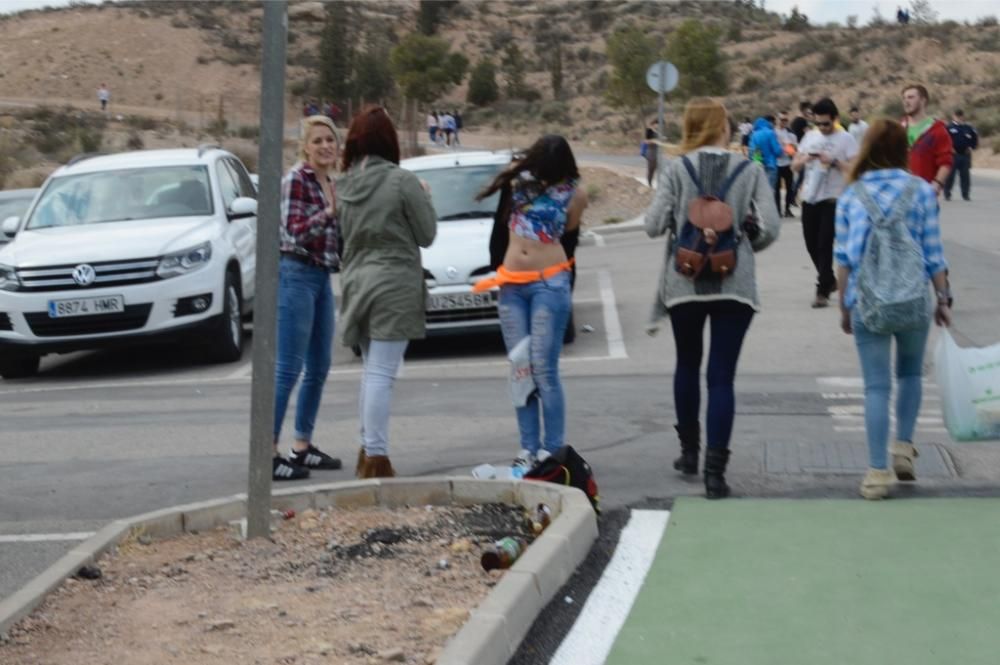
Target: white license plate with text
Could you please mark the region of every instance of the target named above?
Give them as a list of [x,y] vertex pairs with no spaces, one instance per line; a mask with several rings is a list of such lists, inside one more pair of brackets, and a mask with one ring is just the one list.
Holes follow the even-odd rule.
[[58,318],[123,313],[125,306],[123,296],[118,295],[114,296],[105,296],[48,301],[48,312],[50,318]]
[[431,311],[440,311],[485,308],[496,305],[496,297],[495,292],[486,292],[484,293],[464,293],[432,295],[427,297],[426,310]]

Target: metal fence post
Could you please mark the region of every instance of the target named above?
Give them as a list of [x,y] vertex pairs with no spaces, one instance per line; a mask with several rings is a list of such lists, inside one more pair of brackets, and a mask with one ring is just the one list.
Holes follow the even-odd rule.
[[284,100],[287,34],[287,6],[285,0],[273,0],[264,3],[264,14],[262,46],[259,169],[259,199],[256,248],[256,285],[252,366],[251,420],[247,515],[247,538],[268,537],[270,533],[270,504],[272,463],[277,293],[278,246],[277,242],[280,219],[280,184],[283,166],[282,153],[284,134]]

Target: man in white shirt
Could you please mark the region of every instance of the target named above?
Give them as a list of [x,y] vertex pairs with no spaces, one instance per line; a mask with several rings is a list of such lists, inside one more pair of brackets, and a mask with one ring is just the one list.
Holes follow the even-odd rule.
[[814,124],[816,128],[806,133],[798,147],[798,152],[792,162],[793,171],[798,172],[804,169],[805,173],[799,194],[802,202],[802,219],[803,233],[807,250],[817,271],[816,295],[812,308],[823,308],[829,306],[829,296],[837,287],[833,269],[836,200],[846,187],[846,178],[859,151],[858,144],[848,132],[837,126],[838,110],[832,99],[823,98],[813,106]]
[[796,150],[797,140],[795,135],[789,128],[789,115],[787,111],[781,111],[778,115],[776,133],[779,142],[782,148],[782,154],[777,158],[778,182],[775,188],[775,200],[777,208],[781,212],[780,193],[782,183],[784,183],[785,193],[784,217],[790,218],[794,216],[791,210],[795,196],[794,176],[791,169],[792,157]]
[[851,135],[859,146],[861,145],[865,134],[869,127],[869,125],[861,118],[859,110],[857,107],[852,107],[849,112],[851,121],[848,130]]

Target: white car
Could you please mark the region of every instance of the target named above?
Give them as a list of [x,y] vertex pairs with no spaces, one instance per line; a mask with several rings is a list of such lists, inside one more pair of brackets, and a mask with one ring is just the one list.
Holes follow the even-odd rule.
[[10,379],[36,374],[41,355],[156,339],[183,341],[207,348],[216,362],[239,360],[243,346],[242,318],[250,313],[254,294],[257,194],[243,164],[233,155],[212,145],[194,149],[154,150],[75,158],[50,176],[25,216],[3,219],[2,232],[12,240],[0,250],[0,376]]
[[511,161],[510,152],[465,152],[420,157],[403,160],[400,165],[429,184],[434,207],[438,215],[437,235],[431,247],[422,250],[422,261],[428,292],[426,307],[428,336],[498,330],[497,288],[481,293],[472,293],[473,283],[495,273],[490,267],[489,242],[499,195],[495,194],[481,201],[475,201],[475,196],[497,176]]

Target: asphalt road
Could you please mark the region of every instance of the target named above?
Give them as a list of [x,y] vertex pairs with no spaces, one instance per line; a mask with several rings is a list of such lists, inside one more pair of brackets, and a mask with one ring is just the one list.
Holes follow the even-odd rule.
[[[115,518],[246,490],[250,380],[249,349],[240,363],[220,367],[189,361],[184,348],[159,347],[47,357],[38,378],[0,384],[0,597],[9,594],[73,546],[77,539]],[[738,496],[854,496],[863,453],[857,361],[852,340],[839,332],[837,310],[810,310],[813,277],[797,220],[788,220],[779,241],[757,259],[763,311],[755,318],[741,359],[730,479]],[[702,492],[698,483],[679,479],[669,467],[674,451],[671,378],[674,351],[668,329],[651,338],[644,330],[663,253],[663,239],[649,240],[641,231],[609,234],[579,251],[579,277],[574,298],[576,325],[593,327],[564,352],[562,367],[568,399],[568,441],[582,451],[595,468],[605,506],[615,508]],[[505,359],[498,335],[431,340],[411,347],[396,392],[391,436],[393,462],[402,475],[467,474],[477,463],[508,461],[517,451],[516,424],[505,391]],[[1000,181],[976,179],[972,202],[944,203],[943,228],[957,302],[955,328],[960,341],[989,344],[1000,327],[1000,229],[994,208],[1000,199]],[[918,443],[928,451],[921,459],[928,471],[914,495],[994,493],[1000,474],[1000,450],[989,444],[952,444],[941,430],[933,385],[929,385]],[[317,445],[350,461],[357,450],[356,402],[361,363],[339,344],[316,432]],[[347,471],[314,473],[316,483],[351,478]]]

